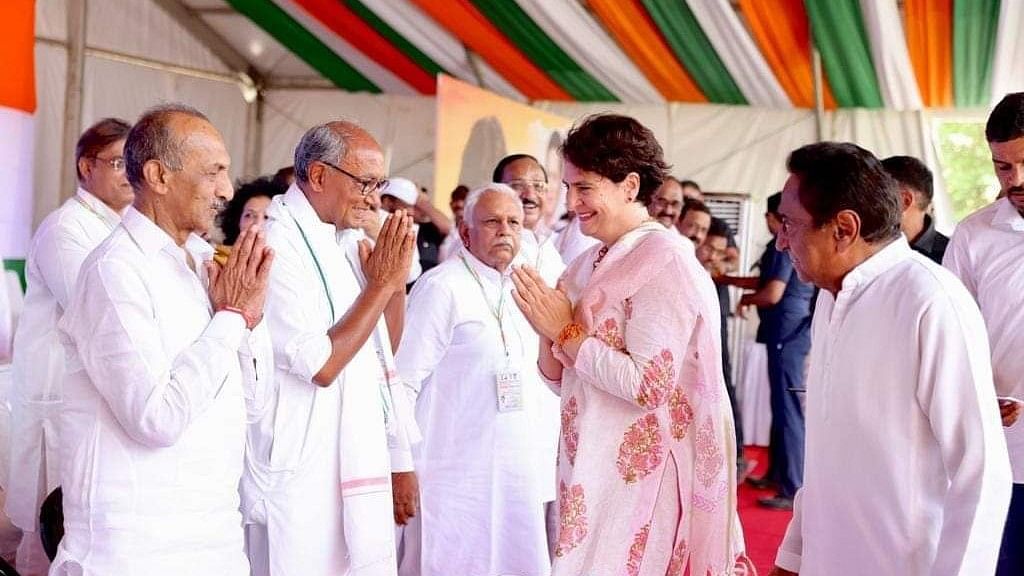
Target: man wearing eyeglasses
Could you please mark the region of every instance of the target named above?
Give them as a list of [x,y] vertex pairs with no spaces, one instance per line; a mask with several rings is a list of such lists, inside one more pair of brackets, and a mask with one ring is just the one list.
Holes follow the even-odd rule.
[[351,122],[333,122],[313,127],[302,137],[295,151],[296,182],[269,206],[268,243],[278,255],[269,283],[266,310],[275,359],[274,386],[249,400],[248,450],[241,490],[248,553],[253,575],[295,576],[384,576],[396,574],[394,527],[417,513],[417,490],[410,447],[415,425],[394,375],[393,353],[402,333],[406,285],[415,245],[411,217],[399,209],[384,222],[374,244],[363,238],[353,251],[346,232],[364,227],[376,216],[370,198],[388,184],[383,152],[372,136]]
[[493,174],[493,182],[506,184],[519,194],[524,211],[522,257],[527,263],[540,271],[543,277],[553,283],[565,268],[562,258],[554,244],[555,235],[544,220],[545,207],[549,201],[549,185],[546,171],[537,159],[527,154],[514,154],[502,158],[495,167]]
[[135,197],[125,176],[123,150],[130,125],[121,119],[106,118],[89,127],[79,138],[75,152],[79,185],[75,194],[41,223],[33,239],[26,265],[27,291],[23,313],[15,339],[11,397],[12,413],[10,477],[7,487],[6,510],[12,521],[25,533],[18,551],[17,566],[23,576],[46,574],[49,563],[42,549],[38,531],[40,507],[47,494],[59,485],[58,425],[56,420],[61,406],[64,372],[64,351],[58,338],[57,326],[63,315],[82,264],[86,257],[120,222],[121,214]]

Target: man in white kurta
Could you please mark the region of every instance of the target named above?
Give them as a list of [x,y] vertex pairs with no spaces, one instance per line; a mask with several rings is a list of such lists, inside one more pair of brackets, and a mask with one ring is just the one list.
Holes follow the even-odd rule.
[[34,576],[46,573],[49,563],[42,549],[38,531],[40,507],[45,497],[59,485],[58,422],[64,375],[64,354],[57,328],[66,308],[81,266],[88,254],[107,237],[120,221],[120,214],[135,198],[124,172],[123,147],[130,125],[119,119],[103,119],[88,129],[80,136],[76,149],[79,186],[74,195],[44,219],[35,233],[26,262],[27,291],[15,344],[16,353],[12,368],[10,480],[7,485],[6,510],[13,523],[25,532],[16,562],[21,576]]
[[1020,412],[1024,394],[1024,303],[1024,93],[1008,94],[995,108],[989,118],[986,131],[995,169],[1004,197],[970,215],[958,225],[947,249],[943,264],[959,277],[976,301],[985,320],[990,345],[995,387],[1003,415],[1004,430],[1013,472],[1013,496],[1004,534],[997,576],[1008,576],[1024,573],[1024,419]]
[[[359,228],[372,213],[367,197],[385,183],[383,152],[371,135],[347,122],[334,122],[309,129],[296,148],[296,181],[285,194],[274,198],[269,210],[268,241],[277,257],[268,292],[267,319],[273,342],[276,389],[253,405],[250,411],[246,470],[241,489],[249,555],[254,575],[289,576],[386,576],[396,572],[392,473],[403,472],[411,476],[411,455],[388,452],[391,441],[400,449],[398,434],[405,428],[394,408],[385,365],[390,333],[379,328],[385,309],[404,308],[404,287],[412,257],[411,218],[399,213],[384,225],[367,263],[351,262],[346,230]],[[407,476],[394,473],[396,489]],[[368,278],[365,289],[360,283],[360,272]]]
[[242,471],[245,431],[245,397],[255,395],[270,372],[267,360],[253,355],[259,336],[250,332],[260,319],[270,256],[258,232],[243,232],[238,250],[223,268],[208,264],[214,249],[197,235],[212,228],[219,205],[230,198],[229,158],[219,133],[199,112],[173,104],[146,112],[129,134],[124,148],[128,177],[136,191],[135,206],[127,210],[119,227],[87,258],[59,329],[68,354],[61,419],[61,473],[65,532],[50,574],[115,574],[243,576],[249,573],[244,551],[237,487]]
[[[980,575],[994,572],[1002,523],[1009,501],[1009,469],[995,401],[984,326],[976,306],[956,278],[927,258],[912,251],[899,229],[898,188],[871,153],[850,144],[823,143],[800,148],[789,157],[790,177],[783,191],[778,248],[789,251],[800,277],[823,288],[814,313],[806,405],[806,449],[803,487],[796,495],[794,515],[776,559],[776,574],[827,575]],[[814,214],[801,202],[812,197]]]
[[415,451],[422,510],[405,531],[405,545],[399,571],[404,576],[437,576],[457,574],[480,576],[541,576],[551,572],[543,506],[554,496],[555,460],[551,446],[557,442],[557,428],[552,428],[545,400],[553,394],[543,385],[536,368],[539,340],[512,300],[511,265],[518,251],[523,209],[514,191],[505,186],[493,185],[470,192],[461,231],[466,245],[459,254],[422,276],[410,296],[407,326],[397,358],[399,376],[419,392],[415,413],[424,438]]

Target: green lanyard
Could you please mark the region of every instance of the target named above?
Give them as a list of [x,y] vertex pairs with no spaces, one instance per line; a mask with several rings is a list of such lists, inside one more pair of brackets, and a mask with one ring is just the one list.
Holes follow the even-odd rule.
[[91,206],[83,200],[76,194],[72,198],[79,204],[95,216],[104,223],[109,230],[113,231],[115,227],[101,214],[97,211]]
[[[331,316],[330,321],[330,325],[334,323],[336,319],[335,310],[329,287],[320,263],[309,241],[307,236],[302,227],[292,213],[288,208],[288,213],[297,227],[310,255],[313,259],[316,268],[322,284],[323,289],[328,301]],[[288,206],[282,202],[286,207]]]
[[505,295],[505,289],[504,291],[506,277],[502,274],[502,279],[498,304],[496,308],[492,307],[484,286],[476,270],[471,267],[464,256],[459,256],[467,270],[473,277],[480,289],[483,297],[493,317],[497,320],[503,348],[507,359],[510,355],[509,349],[503,325],[503,314]]

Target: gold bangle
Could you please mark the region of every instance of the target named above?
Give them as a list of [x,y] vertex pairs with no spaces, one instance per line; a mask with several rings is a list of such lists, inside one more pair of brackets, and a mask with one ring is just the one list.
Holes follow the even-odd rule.
[[560,347],[564,347],[565,343],[571,340],[581,339],[584,334],[583,326],[575,322],[570,322],[562,328],[557,337],[557,345]]

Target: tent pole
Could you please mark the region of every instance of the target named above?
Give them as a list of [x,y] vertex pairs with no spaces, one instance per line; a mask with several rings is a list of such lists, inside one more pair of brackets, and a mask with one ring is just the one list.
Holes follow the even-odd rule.
[[87,0],[67,2],[67,59],[65,103],[64,107],[60,191],[60,197],[62,201],[72,196],[77,188],[77,171],[74,160],[75,148],[80,135],[82,118],[82,95],[85,55]]
[[816,138],[817,142],[821,142],[825,140],[824,131],[825,115],[822,65],[820,51],[813,45],[813,40],[811,48],[812,52],[813,80],[815,107],[815,116]]
[[247,177],[255,177],[261,174],[262,170],[261,163],[264,111],[264,94],[261,88],[257,93],[255,100],[247,104],[245,153],[242,173]]

